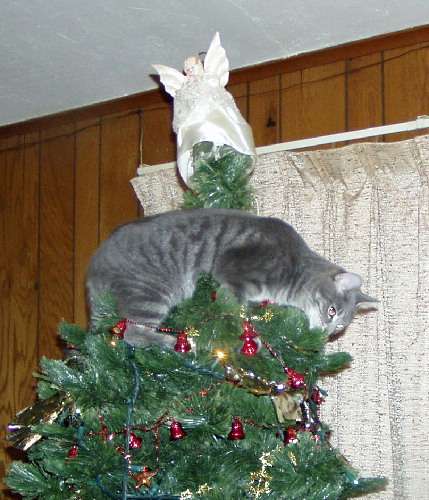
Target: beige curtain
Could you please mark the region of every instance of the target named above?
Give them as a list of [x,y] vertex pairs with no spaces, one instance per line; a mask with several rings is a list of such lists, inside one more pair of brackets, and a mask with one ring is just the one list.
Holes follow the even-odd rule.
[[[354,359],[351,368],[338,376],[323,380],[322,386],[330,392],[322,411],[322,417],[333,429],[332,441],[363,475],[386,475],[390,481],[387,491],[370,497],[374,499],[429,499],[429,135],[404,142],[357,144],[338,149],[296,153],[280,152],[260,155],[252,181],[260,214],[278,217],[291,223],[315,250],[350,270],[362,274],[366,291],[380,300],[378,309],[357,317],[344,335],[328,347],[333,350],[349,351]],[[150,169],[142,176],[132,181],[147,215],[180,207],[182,191],[172,168],[162,170]]]

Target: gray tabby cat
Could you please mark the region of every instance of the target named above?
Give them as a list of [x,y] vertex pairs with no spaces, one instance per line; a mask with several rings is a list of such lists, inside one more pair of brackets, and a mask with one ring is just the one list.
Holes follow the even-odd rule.
[[138,325],[128,325],[124,340],[136,346],[158,343],[172,346],[174,338],[157,332],[151,325],[158,326],[170,309],[193,294],[198,276],[203,272],[209,273],[224,286],[230,289],[242,303],[270,300],[282,305],[292,305],[304,311],[309,318],[310,326],[326,328],[330,334],[340,331],[350,323],[358,306],[375,300],[360,291],[361,279],[357,274],[348,272],[312,251],[292,227],[279,219],[253,215],[243,211],[214,209],[195,209],[167,213],[149,217],[121,226],[103,243],[93,257],[88,271],[87,284],[90,306],[101,292],[109,291],[117,298],[120,314]]

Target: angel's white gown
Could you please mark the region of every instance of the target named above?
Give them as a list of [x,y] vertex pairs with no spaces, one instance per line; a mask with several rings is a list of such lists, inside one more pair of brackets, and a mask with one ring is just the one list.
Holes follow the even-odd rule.
[[224,87],[228,81],[229,71],[229,64],[224,50],[220,44],[219,36],[217,32],[209,48],[204,63],[204,69],[199,61],[193,66],[185,66],[186,76],[174,69],[160,65],[153,65],[159,73],[166,90],[174,97],[174,111],[173,128],[177,135],[177,163],[183,180],[187,183],[193,172],[192,157],[192,150],[194,145],[204,141],[211,142],[216,146],[228,145],[243,154],[254,156],[255,152],[252,131],[237,107],[232,96]]

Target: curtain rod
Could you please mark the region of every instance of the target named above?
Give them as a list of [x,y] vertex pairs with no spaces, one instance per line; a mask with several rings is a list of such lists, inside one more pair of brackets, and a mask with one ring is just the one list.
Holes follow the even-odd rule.
[[[381,135],[385,135],[408,131],[412,131],[427,128],[429,128],[429,115],[420,116],[415,120],[399,123],[374,127],[358,130],[319,136],[311,138],[280,143],[260,147],[256,148],[256,153],[261,154],[301,149],[320,145],[352,140],[372,137]],[[152,166],[138,167],[137,172],[139,175],[165,169],[174,168],[177,162],[169,162]]]

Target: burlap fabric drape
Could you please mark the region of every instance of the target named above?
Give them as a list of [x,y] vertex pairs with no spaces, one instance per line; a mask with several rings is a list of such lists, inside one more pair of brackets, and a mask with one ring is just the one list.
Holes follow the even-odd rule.
[[[252,180],[260,214],[279,217],[291,223],[315,250],[347,268],[362,275],[366,291],[380,300],[378,310],[357,317],[344,335],[328,347],[333,350],[349,351],[354,359],[351,369],[324,381],[323,387],[330,391],[321,416],[333,429],[332,441],[364,475],[387,475],[390,481],[387,491],[370,497],[374,499],[429,499],[429,135],[412,140],[394,143],[356,144],[339,149],[296,153],[282,152],[260,155]],[[182,191],[172,168],[148,173],[132,181],[147,215],[180,207]]]

